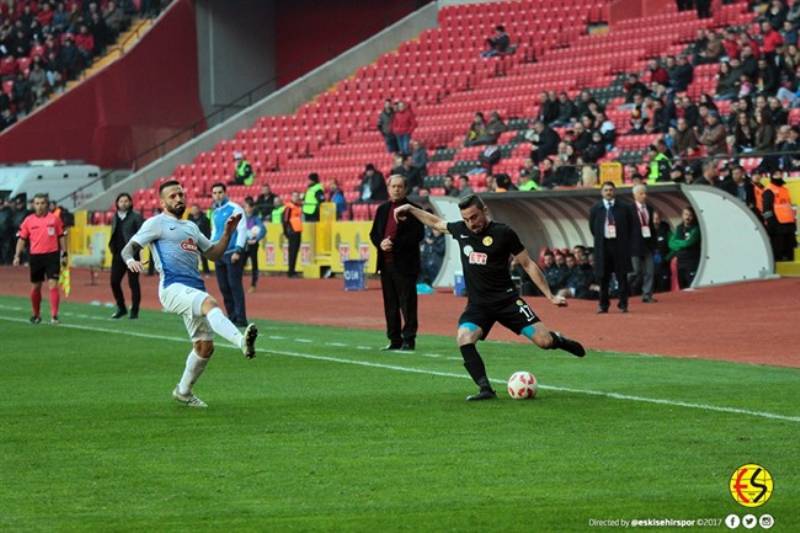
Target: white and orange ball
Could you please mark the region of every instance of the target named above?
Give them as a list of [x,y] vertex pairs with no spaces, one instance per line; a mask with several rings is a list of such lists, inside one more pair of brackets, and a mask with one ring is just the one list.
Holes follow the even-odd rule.
[[536,396],[537,390],[537,381],[535,375],[526,371],[517,371],[509,378],[507,390],[510,396],[515,400],[532,399]]

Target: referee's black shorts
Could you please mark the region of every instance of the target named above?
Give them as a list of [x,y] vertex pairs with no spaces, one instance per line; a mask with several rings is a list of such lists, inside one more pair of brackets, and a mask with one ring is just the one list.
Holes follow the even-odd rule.
[[33,284],[42,282],[46,279],[58,280],[60,272],[60,252],[56,252],[41,254],[30,254],[30,280]]
[[459,328],[466,323],[476,324],[483,331],[481,339],[486,339],[495,321],[517,334],[521,334],[524,328],[541,321],[526,302],[521,297],[514,297],[507,300],[491,304],[469,302],[459,319]]

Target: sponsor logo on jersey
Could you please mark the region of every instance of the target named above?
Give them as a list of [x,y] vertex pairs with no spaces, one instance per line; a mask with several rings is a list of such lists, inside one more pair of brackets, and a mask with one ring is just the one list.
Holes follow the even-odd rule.
[[488,256],[487,254],[478,252],[473,252],[469,254],[469,264],[482,265],[487,265]]
[[473,247],[471,245],[467,245],[463,247],[463,252],[466,257],[470,257],[470,256],[474,251]]
[[492,245],[493,243],[493,239],[491,236],[487,236],[483,238],[482,243],[484,246],[488,247]]
[[195,242],[192,238],[187,238],[187,239],[181,242],[180,245],[183,250],[190,252],[197,252],[198,250],[197,244]]

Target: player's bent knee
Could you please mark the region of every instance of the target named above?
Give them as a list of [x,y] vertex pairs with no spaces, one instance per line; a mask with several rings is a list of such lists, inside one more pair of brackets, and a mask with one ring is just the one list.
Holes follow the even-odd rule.
[[460,346],[471,344],[475,344],[479,340],[481,336],[481,330],[477,326],[473,327],[463,325],[459,327],[457,334],[457,344]]
[[214,352],[214,348],[213,341],[196,341],[194,345],[194,349],[197,356],[206,359],[211,357]]
[[201,308],[203,315],[207,315],[210,311],[218,306],[217,301],[211,296],[207,296],[203,302]]

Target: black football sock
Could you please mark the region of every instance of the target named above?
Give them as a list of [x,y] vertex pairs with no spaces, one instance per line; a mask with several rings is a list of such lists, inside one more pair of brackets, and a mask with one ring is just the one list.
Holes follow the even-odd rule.
[[484,363],[478,352],[475,344],[470,344],[459,347],[464,361],[464,365],[474,382],[483,390],[492,390],[490,383],[487,376]]

